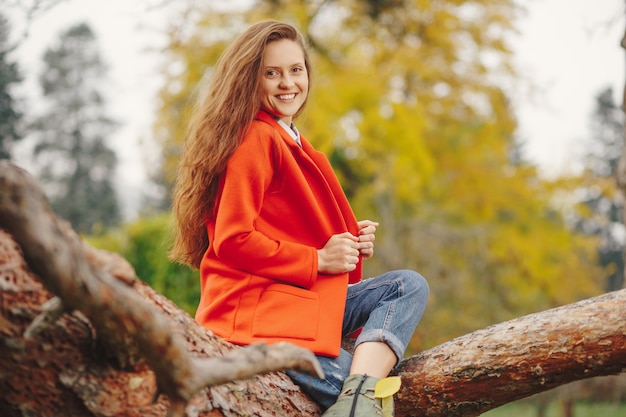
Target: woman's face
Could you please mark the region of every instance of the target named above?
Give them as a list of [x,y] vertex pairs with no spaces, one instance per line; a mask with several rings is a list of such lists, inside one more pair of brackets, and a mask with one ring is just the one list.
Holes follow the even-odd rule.
[[263,55],[263,64],[261,84],[261,108],[276,116],[289,126],[294,116],[305,102],[308,92],[309,80],[303,51],[299,44],[289,39],[281,39],[267,44]]

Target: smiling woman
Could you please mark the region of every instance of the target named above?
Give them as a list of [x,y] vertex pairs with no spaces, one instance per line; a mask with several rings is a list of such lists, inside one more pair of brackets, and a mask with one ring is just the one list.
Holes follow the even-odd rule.
[[[198,108],[190,124],[174,192],[174,212],[177,228],[172,258],[200,269],[201,297],[195,319],[226,340],[238,344],[289,342],[311,350],[316,354],[327,378],[321,379],[293,371],[289,374],[325,411],[327,417],[355,415],[366,417],[388,415],[393,408],[392,396],[399,388],[399,378],[386,377],[403,356],[407,345],[424,311],[429,290],[424,278],[416,272],[407,270],[394,271],[362,281],[361,262],[373,256],[377,222],[368,220],[358,221],[326,156],[316,150],[298,131],[293,122],[305,106],[309,92],[311,68],[302,35],[293,26],[268,20],[254,25],[236,39],[220,58],[204,101]],[[359,331],[353,355],[341,348],[342,337]]]
[[309,79],[305,61],[303,49],[295,42],[288,39],[282,39],[268,44],[263,57],[263,68],[264,72],[261,82],[262,108],[285,123],[290,126],[293,118],[305,104],[308,94]]

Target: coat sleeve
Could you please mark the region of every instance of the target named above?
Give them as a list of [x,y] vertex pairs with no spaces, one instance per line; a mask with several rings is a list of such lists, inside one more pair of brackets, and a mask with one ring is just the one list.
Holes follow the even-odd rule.
[[220,199],[215,221],[215,235],[212,244],[216,254],[221,260],[249,273],[274,279],[304,288],[310,288],[317,278],[317,252],[315,247],[288,241],[276,239],[257,230],[256,223],[267,192],[271,184],[275,167],[278,162],[272,139],[262,137],[258,129],[251,131],[229,160],[223,181]]

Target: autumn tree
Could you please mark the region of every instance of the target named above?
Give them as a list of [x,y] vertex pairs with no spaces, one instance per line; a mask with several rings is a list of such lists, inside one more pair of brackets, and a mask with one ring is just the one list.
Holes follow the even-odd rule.
[[113,182],[117,158],[108,141],[116,123],[106,115],[106,101],[102,91],[106,67],[97,48],[95,35],[87,24],[78,24],[63,32],[55,44],[47,49],[43,58],[45,67],[39,79],[46,105],[45,111],[37,117],[32,126],[35,143],[34,152],[38,162],[40,180],[44,183],[57,213],[71,222],[75,229],[82,233],[93,233],[96,227],[116,225],[121,217]]

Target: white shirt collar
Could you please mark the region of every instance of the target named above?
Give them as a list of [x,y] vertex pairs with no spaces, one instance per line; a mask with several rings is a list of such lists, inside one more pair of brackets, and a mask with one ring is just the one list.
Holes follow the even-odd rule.
[[280,119],[276,119],[278,123],[296,142],[300,147],[302,146],[299,132],[293,123],[289,126],[283,121]]

